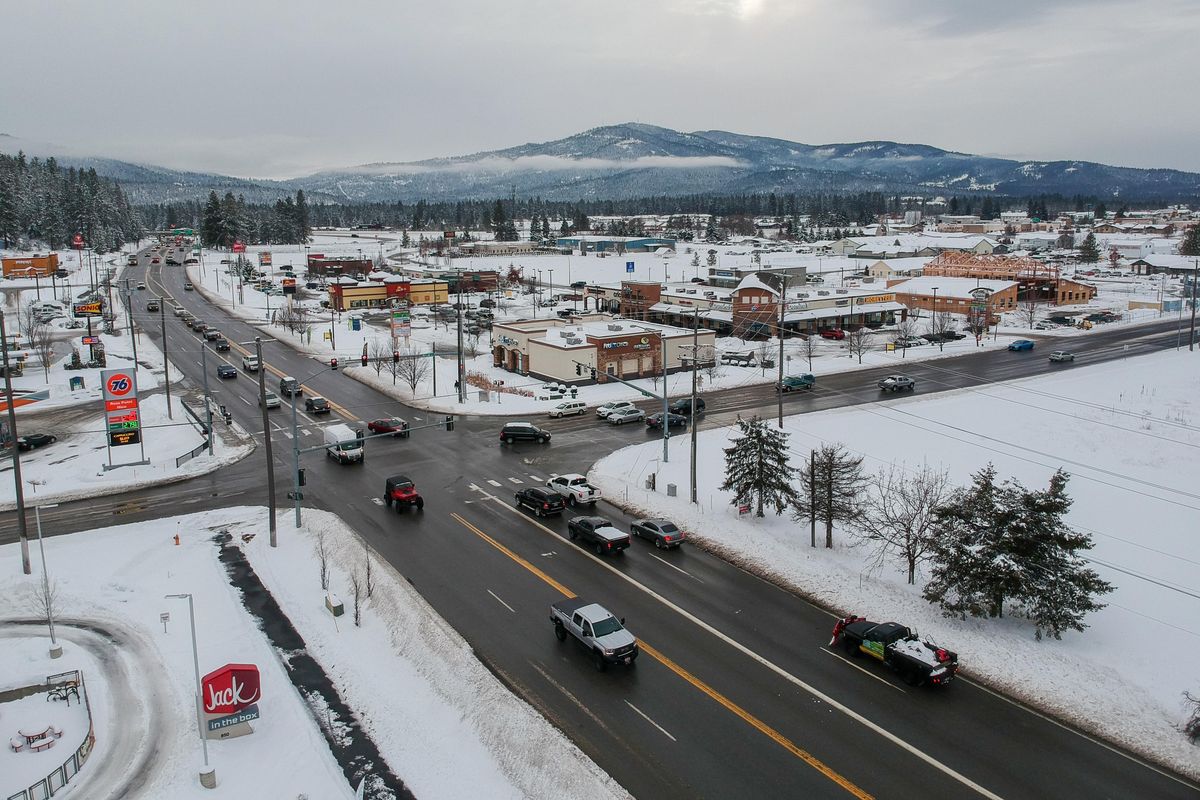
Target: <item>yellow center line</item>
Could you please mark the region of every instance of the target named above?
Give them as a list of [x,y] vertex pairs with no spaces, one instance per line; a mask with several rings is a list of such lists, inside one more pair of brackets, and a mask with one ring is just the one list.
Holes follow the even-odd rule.
[[[834,770],[819,759],[794,743],[784,735],[750,713],[639,637],[638,642],[641,650],[700,691],[816,770],[859,800],[873,800],[873,796]],[[572,599],[576,594],[525,559],[457,514],[452,512],[450,516],[476,535],[567,597]]]

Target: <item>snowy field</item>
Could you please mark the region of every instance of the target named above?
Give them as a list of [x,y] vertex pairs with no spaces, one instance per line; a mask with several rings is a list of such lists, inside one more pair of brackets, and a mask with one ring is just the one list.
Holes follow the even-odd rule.
[[[263,508],[235,508],[46,539],[46,558],[58,596],[58,635],[66,650],[62,659],[50,660],[47,628],[10,625],[12,620],[36,618],[34,596],[42,578],[35,542],[33,576],[21,576],[18,545],[0,546],[0,688],[28,683],[68,669],[83,668],[96,715],[97,749],[84,771],[81,797],[189,798],[204,797],[350,798],[353,794],[323,739],[311,709],[292,687],[282,662],[230,585],[211,538],[218,531],[259,534],[243,546],[257,572],[398,775],[420,798],[624,798],[628,795],[535,711],[509,693],[474,657],[468,645],[386,563],[373,562],[374,593],[364,608],[362,628],[353,626],[349,574],[361,568],[366,554],[356,536],[332,515],[308,510],[304,529],[283,528],[277,550],[267,546]],[[262,714],[251,736],[209,743],[210,760],[220,782],[216,793],[200,788],[197,778],[201,763],[192,702],[194,681],[186,602],[162,597],[181,592],[193,593],[202,674],[229,662],[254,663],[262,670]],[[319,534],[330,546],[330,588],[347,602],[347,615],[336,620],[325,611],[314,548]],[[87,624],[115,633],[116,650],[78,626]],[[16,791],[15,779],[0,768],[0,794]],[[158,613],[171,613],[165,634]],[[378,691],[380,676],[386,676],[388,692]],[[132,789],[126,782],[135,772],[140,780]]]
[[[1200,607],[1195,538],[1200,501],[1193,484],[1200,465],[1200,381],[1195,354],[1185,350],[1079,369],[1069,367],[1059,375],[922,398],[788,417],[785,423],[795,461],[806,457],[812,447],[839,442],[865,458],[864,469],[871,473],[892,463],[911,472],[925,463],[946,468],[957,485],[969,484],[970,474],[992,461],[1000,479],[1015,477],[1029,488],[1042,488],[1060,465],[1072,475],[1068,491],[1075,501],[1067,523],[1094,537],[1093,567],[1117,589],[1103,599],[1109,606],[1085,619],[1089,630],[1036,643],[1032,624],[1021,618],[950,620],[920,597],[923,575],[910,587],[898,563],[873,571],[866,551],[853,547],[847,531],[835,531],[835,549],[810,548],[808,525],[792,522],[789,516],[741,517],[720,489],[731,428],[699,434],[699,507],[688,504],[688,461],[682,449],[669,465],[659,464],[657,442],[626,448],[598,462],[590,475],[611,498],[625,498],[629,507],[670,517],[708,546],[753,569],[771,575],[836,610],[902,621],[958,651],[966,673],[1198,778],[1196,752],[1173,726],[1182,721],[1181,692],[1200,689],[1193,665],[1200,661]],[[643,489],[645,478],[656,470],[659,489],[672,482],[680,487],[677,499]]]

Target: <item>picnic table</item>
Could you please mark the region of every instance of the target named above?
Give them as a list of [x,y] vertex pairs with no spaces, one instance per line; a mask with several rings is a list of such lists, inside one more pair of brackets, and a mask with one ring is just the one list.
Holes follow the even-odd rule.
[[48,738],[54,730],[52,726],[47,726],[42,729],[19,729],[18,734],[24,738],[29,746],[32,747],[39,741]]

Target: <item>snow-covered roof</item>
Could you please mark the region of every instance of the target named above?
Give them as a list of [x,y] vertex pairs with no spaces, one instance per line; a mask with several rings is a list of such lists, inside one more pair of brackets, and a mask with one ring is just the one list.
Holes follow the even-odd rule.
[[745,289],[760,289],[766,291],[773,296],[778,296],[779,292],[778,289],[771,285],[774,281],[772,279],[777,280],[776,276],[769,274],[752,273],[743,277],[735,289],[736,292]]
[[936,287],[938,296],[959,299],[970,299],[972,290],[979,288],[989,289],[994,293],[1002,291],[1018,285],[1015,281],[991,280],[982,280],[970,278],[939,276],[924,276],[910,279],[891,287],[893,292],[926,296],[932,296],[934,287]]

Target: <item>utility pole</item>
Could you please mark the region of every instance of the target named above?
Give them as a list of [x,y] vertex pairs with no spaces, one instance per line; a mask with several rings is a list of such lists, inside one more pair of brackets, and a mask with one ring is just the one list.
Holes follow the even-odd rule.
[[463,327],[462,290],[462,274],[460,269],[457,281],[457,287],[458,309],[456,313],[457,331],[457,372],[456,387],[459,403],[465,403],[466,397],[465,380],[465,369],[463,345]]
[[20,542],[23,574],[31,575],[31,566],[20,459],[14,402],[4,313],[0,310],[0,350],[2,348],[4,379],[7,402],[8,425],[12,458],[18,529]]
[[786,274],[780,274],[781,286],[779,304],[779,313],[777,331],[779,339],[778,380],[776,389],[777,393],[777,424],[779,428],[783,429],[783,376],[784,363],[783,341],[784,319],[786,307],[786,294],[788,282]]
[[266,461],[266,472],[268,488],[269,523],[270,547],[277,547],[276,505],[271,434],[269,423],[269,411],[266,404],[265,375],[266,371],[262,355],[262,337],[255,337],[256,356],[258,363],[259,391],[259,400],[263,427]]
[[165,393],[167,405],[167,411],[169,419],[173,419],[170,392],[169,365],[165,321],[165,299],[160,298],[160,318],[162,342],[162,350],[164,361],[164,377]]
[[203,378],[203,386],[205,398],[206,419],[209,448],[208,448],[210,457],[214,454],[214,446],[215,432],[213,428],[213,419],[211,409],[211,398],[209,388],[206,360],[206,345],[202,342],[200,346]]
[[1196,314],[1197,284],[1200,279],[1200,258],[1194,261],[1194,270],[1192,283],[1191,300],[1191,317],[1189,337],[1189,351],[1194,351],[1196,334]]
[[[691,440],[690,465],[690,499],[693,504],[698,504],[697,487],[697,457],[698,433],[696,425],[692,423],[690,432]],[[694,411],[697,400],[698,352],[698,307],[693,307],[693,364],[691,386],[691,406]]]

